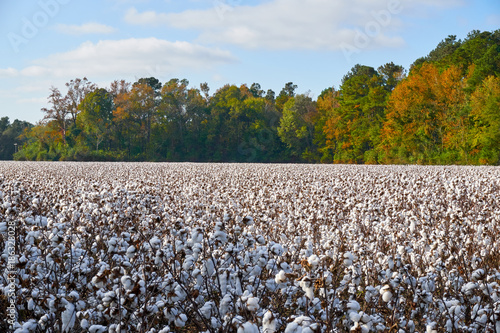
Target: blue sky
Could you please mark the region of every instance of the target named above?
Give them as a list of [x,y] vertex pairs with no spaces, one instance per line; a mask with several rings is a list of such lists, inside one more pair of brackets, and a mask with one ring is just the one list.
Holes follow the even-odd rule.
[[72,79],[85,77],[102,87],[107,87],[115,78],[133,82],[140,78],[154,76],[164,83],[172,78],[186,78],[194,88],[204,81],[209,84],[212,93],[225,84],[251,84],[258,81],[264,90],[271,89],[278,93],[285,84],[291,81],[298,85],[297,93],[308,93],[315,99],[325,87],[338,87],[343,76],[357,63],[377,67],[391,61],[408,69],[414,60],[429,53],[441,40],[452,34],[463,40],[471,30],[492,31],[500,28],[500,2],[489,0],[214,0],[79,0],[40,0],[32,1],[2,0],[0,6],[0,116],[36,122],[42,119],[50,87],[57,87],[65,94],[65,83]]

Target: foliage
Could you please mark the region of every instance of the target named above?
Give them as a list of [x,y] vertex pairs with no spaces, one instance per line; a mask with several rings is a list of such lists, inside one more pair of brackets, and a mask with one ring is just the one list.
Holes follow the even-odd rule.
[[[189,86],[189,80],[174,78],[163,84],[155,77],[141,78],[137,82],[113,81],[108,89],[99,88],[85,78],[70,80],[66,94],[51,86],[43,120],[32,129],[27,129],[19,143],[21,149],[14,158],[32,160],[88,160],[262,162],[381,163],[454,164],[498,164],[500,152],[498,141],[498,80],[500,73],[500,31],[484,32],[474,30],[463,41],[451,34],[426,56],[415,60],[408,73],[402,66],[389,62],[377,68],[357,64],[344,76],[340,87],[325,89],[316,101],[306,94],[296,94],[297,85],[288,81],[277,96],[273,90],[264,90],[259,83],[223,86],[212,94],[206,82],[198,88]],[[3,159],[13,155],[12,132],[9,139],[2,137],[5,142]],[[18,124],[16,128],[30,127]]]

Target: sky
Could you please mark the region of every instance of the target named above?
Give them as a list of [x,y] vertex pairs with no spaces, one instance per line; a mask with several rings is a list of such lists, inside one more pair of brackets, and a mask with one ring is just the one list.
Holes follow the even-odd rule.
[[199,87],[200,83],[207,82],[212,93],[226,84],[246,84],[259,83],[264,90],[272,89],[278,94],[288,81],[298,85],[296,93],[307,93],[314,99],[325,89],[333,86],[338,88],[344,75],[357,63],[376,68],[391,61],[408,69],[417,58],[427,55],[442,40],[452,34],[463,40],[471,30],[492,31],[500,28],[500,1],[492,0],[181,0],[36,0],[30,1],[0,0],[0,116],[36,123],[44,117],[41,108],[48,107],[47,100],[52,86],[66,94],[65,83],[76,78],[85,78],[101,87],[107,88],[112,81],[123,79],[132,83],[143,77],[155,77],[163,83],[173,78],[187,79],[192,87]]

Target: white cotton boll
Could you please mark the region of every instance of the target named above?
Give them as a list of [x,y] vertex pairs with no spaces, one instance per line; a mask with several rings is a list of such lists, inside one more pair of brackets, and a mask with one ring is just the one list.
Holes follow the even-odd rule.
[[191,239],[192,243],[195,244],[201,243],[203,240],[203,234],[202,229],[198,227],[192,230]]
[[136,252],[136,247],[132,245],[133,246],[129,246],[126,252],[126,256],[130,259],[131,259],[135,256]]
[[227,242],[227,234],[223,231],[215,231],[214,236],[213,234],[214,239],[222,243],[223,244]]
[[272,245],[270,250],[271,250],[272,253],[278,256],[281,256],[283,254],[284,250],[284,249],[280,244],[276,243]]
[[32,298],[31,297],[28,301],[28,305],[27,306],[30,311],[34,309],[35,305],[35,304]]
[[92,325],[89,329],[89,333],[104,333],[106,330],[106,326],[98,325]]
[[251,297],[247,299],[246,306],[249,311],[254,312],[258,310],[260,306],[259,305],[259,298],[255,297]]
[[299,324],[295,322],[291,322],[286,326],[285,333],[302,333],[302,328]]
[[314,292],[312,280],[308,277],[306,275],[299,283],[299,285],[306,294],[306,295],[310,300],[314,299]]
[[191,269],[194,265],[194,261],[195,261],[193,256],[187,256],[184,261],[182,266],[184,271],[187,271]]
[[263,245],[267,242],[266,241],[265,238],[261,235],[257,235],[256,240],[258,244]]
[[176,327],[184,327],[187,320],[187,316],[185,314],[181,314],[175,317],[174,323]]
[[382,296],[383,301],[385,302],[389,302],[392,298],[393,295],[391,291],[386,291]]
[[238,327],[237,333],[259,333],[259,330],[257,325],[253,323],[249,322],[246,322],[244,323]]
[[209,258],[205,260],[205,265],[203,265],[202,270],[202,272],[201,272],[203,276],[211,276],[214,274],[215,270],[213,259]]
[[320,258],[316,255],[314,255],[316,254],[312,255],[307,259],[309,264],[311,265],[314,270],[317,266],[318,266],[320,262]]
[[451,320],[449,318],[446,323],[446,331],[448,332],[452,332],[453,328],[453,325]]
[[284,270],[280,270],[280,272],[276,275],[275,280],[276,284],[285,283],[287,280],[286,274]]
[[88,328],[89,328],[89,323],[87,319],[82,319],[80,322],[80,327],[85,330]]
[[347,308],[351,311],[356,311],[356,312],[360,310],[360,305],[357,301],[353,300],[352,300],[347,303]]
[[161,329],[158,333],[168,333],[170,332],[170,328],[169,326],[165,326],[165,327]]
[[76,314],[75,310],[75,306],[71,303],[67,303],[65,307],[65,311],[62,312],[61,316],[63,332],[67,332],[71,331],[75,324]]
[[222,316],[225,316],[229,311],[229,307],[231,303],[232,305],[232,299],[230,295],[231,294],[226,294],[223,298],[220,303],[219,310]]
[[271,311],[268,310],[264,315],[263,317],[262,324],[263,324],[262,328],[262,332],[265,333],[272,333],[276,332],[276,325],[277,327],[276,319],[274,315]]
[[471,295],[472,294],[474,290],[478,288],[478,284],[474,282],[470,282],[466,284],[460,289],[467,295]]
[[120,280],[126,290],[132,290],[133,286],[133,281],[131,277],[127,275],[123,275]]
[[410,320],[407,325],[407,326],[410,331],[410,332],[414,332],[415,330],[415,323],[411,320]]
[[434,322],[431,323],[426,326],[426,333],[437,333],[437,330],[435,329],[436,323]]
[[214,304],[213,302],[209,301],[210,302],[206,302],[199,310],[202,315],[207,319],[210,319],[212,315],[212,308]]
[[350,311],[352,312],[349,312],[349,317],[353,322],[358,323],[360,321],[361,317],[362,316],[358,313],[354,311]]
[[485,277],[485,271],[482,269],[476,269],[472,274],[472,280],[475,281],[479,281],[484,279]]
[[380,293],[384,302],[388,302],[392,299],[393,293],[392,295],[391,289],[389,285],[386,285],[380,289]]
[[411,233],[413,233],[415,230],[416,224],[415,220],[413,220],[410,222],[410,226],[409,228]]
[[35,331],[37,327],[37,323],[35,319],[30,319],[22,325],[22,329],[20,332],[18,328],[15,332],[19,332],[26,333],[33,331]]
[[350,252],[346,252],[344,255],[344,261],[343,261],[345,266],[349,266],[348,267],[352,265],[354,259],[354,255]]

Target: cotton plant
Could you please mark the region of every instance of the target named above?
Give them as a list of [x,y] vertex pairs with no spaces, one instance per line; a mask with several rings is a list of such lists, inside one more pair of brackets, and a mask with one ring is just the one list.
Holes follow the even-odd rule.
[[[52,332],[166,332],[170,331],[303,332],[351,331],[356,332],[409,332],[500,331],[500,264],[499,241],[500,209],[498,198],[499,168],[392,166],[184,164],[88,164],[84,171],[72,164],[18,163],[0,162],[0,266],[9,261],[8,225],[16,224],[15,282],[17,310],[24,315],[17,317],[13,329],[19,332],[43,331]],[[1,294],[8,295],[9,287],[5,276],[0,281]],[[58,177],[45,177],[49,170],[57,171]]]

